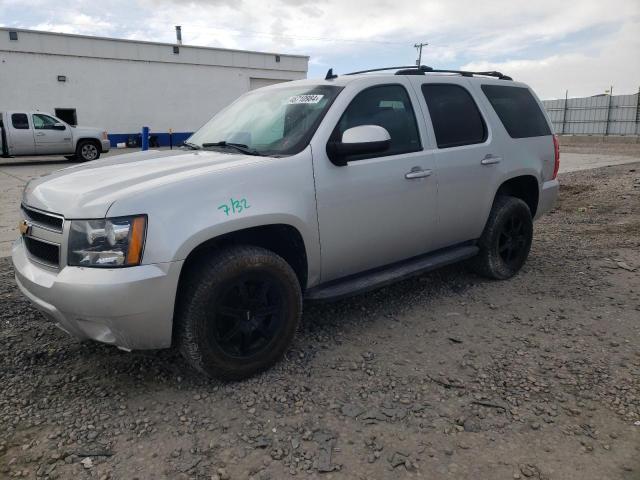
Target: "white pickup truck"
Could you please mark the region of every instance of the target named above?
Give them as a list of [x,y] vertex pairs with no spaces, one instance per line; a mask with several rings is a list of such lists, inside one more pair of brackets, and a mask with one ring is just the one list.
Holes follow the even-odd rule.
[[41,112],[9,111],[0,113],[0,153],[4,156],[62,155],[71,160],[88,161],[98,159],[101,153],[109,151],[110,143],[106,131],[100,128],[72,126],[50,114]]

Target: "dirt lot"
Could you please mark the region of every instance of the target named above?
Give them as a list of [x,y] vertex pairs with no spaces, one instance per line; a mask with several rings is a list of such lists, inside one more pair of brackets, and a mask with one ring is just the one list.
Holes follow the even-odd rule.
[[76,343],[42,319],[16,291],[8,258],[0,260],[0,477],[128,479],[140,478],[253,479],[311,478],[342,479],[454,478],[475,479],[640,479],[640,167],[640,163],[561,175],[562,197],[557,210],[537,223],[533,250],[526,268],[512,281],[492,282],[477,278],[458,265],[339,303],[307,306],[300,334],[287,359],[259,377],[241,383],[224,384],[199,378],[171,351],[128,354],[97,343]]
[[640,139],[636,137],[583,137],[560,136],[561,153],[595,154],[606,155],[623,155],[640,157]]

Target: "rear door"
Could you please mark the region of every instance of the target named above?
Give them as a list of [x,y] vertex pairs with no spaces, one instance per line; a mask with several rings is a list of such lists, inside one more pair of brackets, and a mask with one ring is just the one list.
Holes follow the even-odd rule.
[[459,77],[431,76],[415,76],[411,78],[418,94],[426,123],[435,142],[431,147],[434,155],[438,184],[438,228],[433,237],[433,248],[442,248],[478,238],[482,233],[500,176],[499,167],[502,160],[502,152],[487,117],[467,80]]
[[35,154],[35,144],[33,130],[28,113],[18,112],[8,112],[6,115],[7,120],[7,124],[5,128],[10,155],[30,155]]
[[34,130],[36,153],[43,154],[72,153],[73,150],[71,128],[58,119],[46,114],[34,113],[32,119]]

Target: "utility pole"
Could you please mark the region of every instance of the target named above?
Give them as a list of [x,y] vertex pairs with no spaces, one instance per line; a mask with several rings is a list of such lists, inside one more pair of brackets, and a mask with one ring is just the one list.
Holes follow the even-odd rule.
[[420,66],[421,64],[422,50],[423,46],[428,46],[428,43],[424,42],[426,43],[422,43],[414,44],[414,46],[417,50],[418,48],[418,58],[415,65]]

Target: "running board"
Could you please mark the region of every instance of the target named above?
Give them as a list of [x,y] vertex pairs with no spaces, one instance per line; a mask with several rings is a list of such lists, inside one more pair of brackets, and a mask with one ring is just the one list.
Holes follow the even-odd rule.
[[380,268],[354,275],[306,290],[305,300],[312,301],[319,301],[336,300],[375,289],[417,275],[475,256],[480,251],[477,246],[468,244],[463,246],[448,248]]

